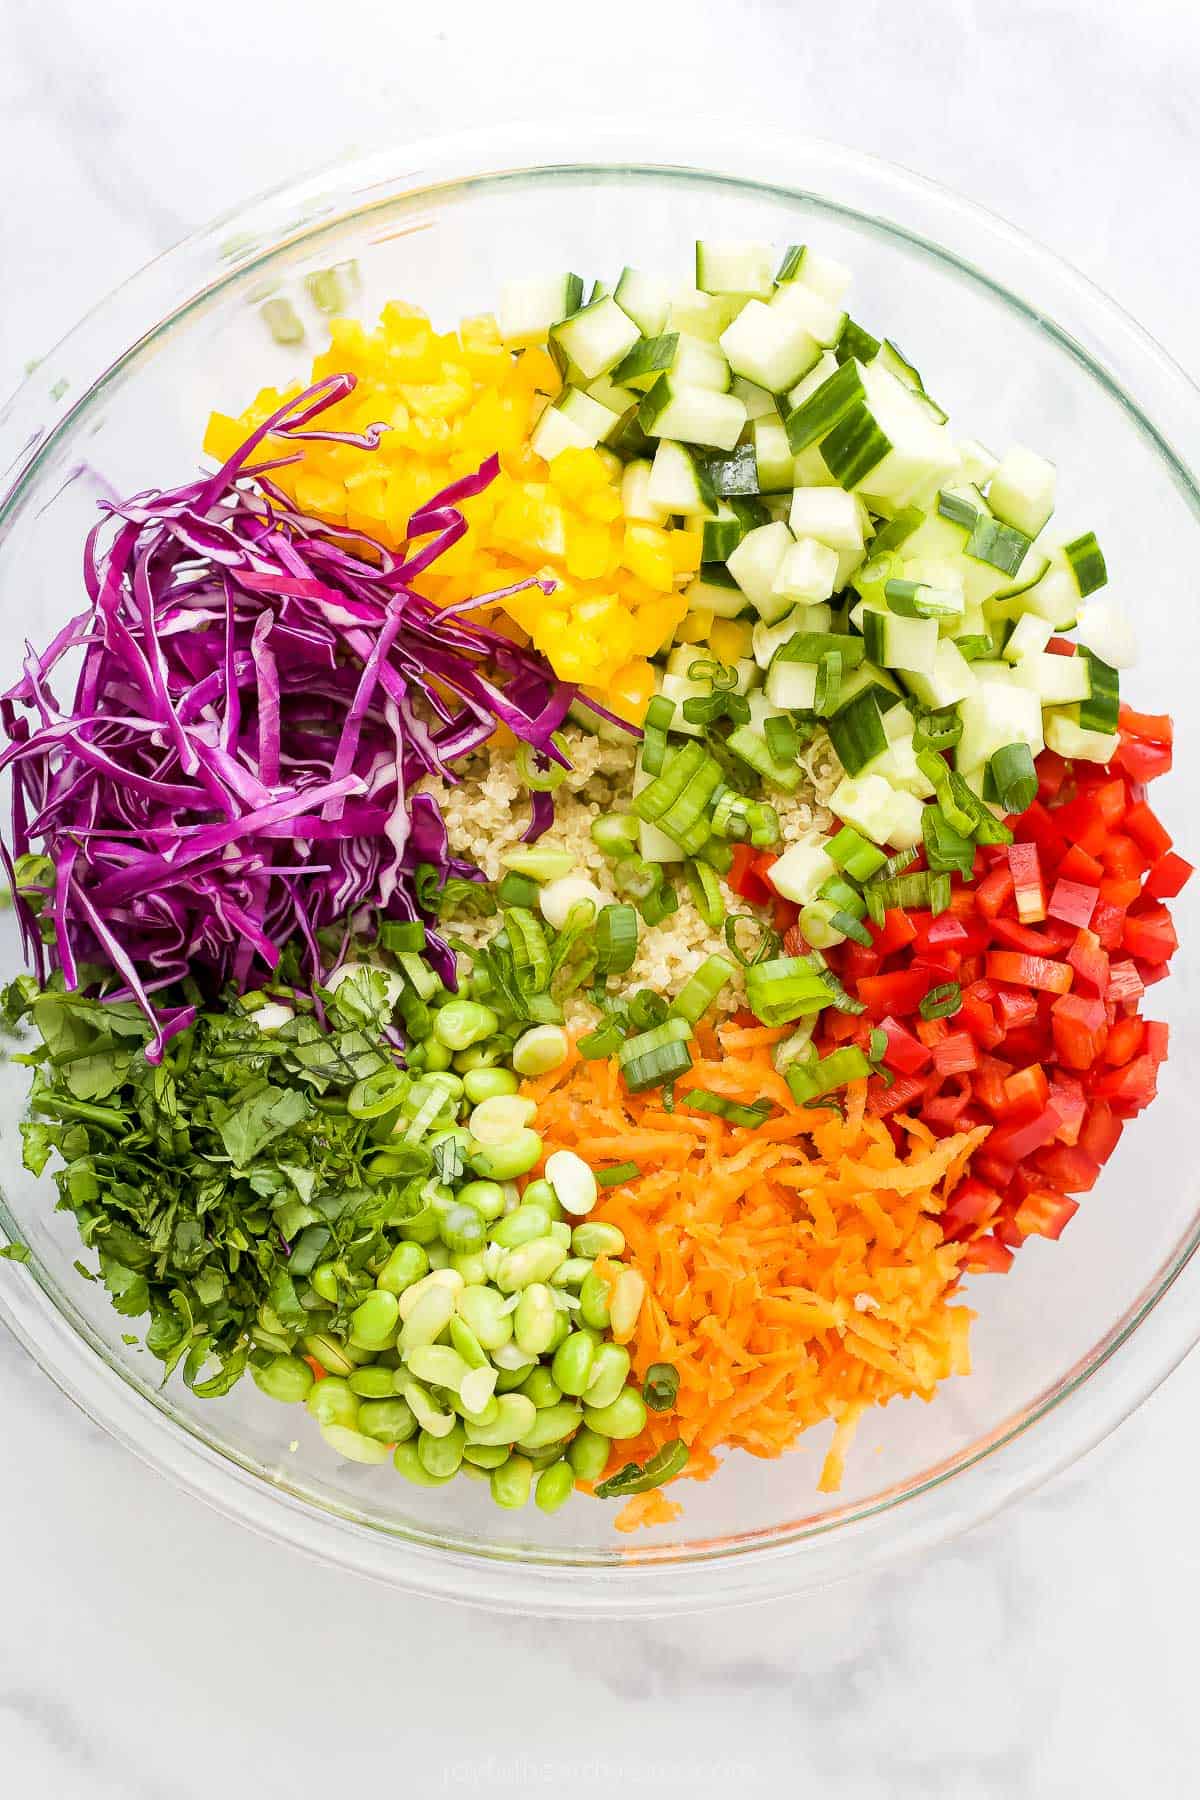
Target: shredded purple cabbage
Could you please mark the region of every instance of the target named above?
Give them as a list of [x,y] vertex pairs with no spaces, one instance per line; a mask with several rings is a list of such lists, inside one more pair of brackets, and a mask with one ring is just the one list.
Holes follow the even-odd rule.
[[[333,375],[286,404],[260,426],[218,472],[172,490],[100,503],[103,516],[86,540],[84,576],[89,605],[40,654],[29,648],[21,678],[0,700],[13,788],[11,844],[0,848],[5,864],[37,846],[54,862],[53,951],[70,987],[85,963],[111,966],[158,1027],[154,1051],[190,1021],[187,1008],[160,1015],[149,997],[192,972],[247,988],[274,969],[289,938],[305,942],[312,979],[323,974],[315,935],[367,904],[398,920],[419,917],[411,875],[424,862],[447,876],[479,878],[479,871],[451,855],[436,801],[411,790],[427,774],[455,781],[454,764],[486,742],[500,722],[550,761],[567,762],[552,740],[575,695],[539,654],[470,619],[470,611],[517,588],[440,609],[410,584],[467,530],[457,503],[482,491],[499,471],[496,456],[413,513],[404,555],[300,514],[268,474],[297,456],[250,463],[264,438],[350,442],[373,450],[384,426],[356,435],[303,429],[356,386],[353,375]],[[64,711],[49,685],[60,661],[83,652],[73,701]],[[29,907],[18,901],[26,947],[44,976],[43,947]],[[453,954],[431,930],[429,952],[444,979],[453,983]],[[529,837],[551,822],[550,796],[535,795]]]

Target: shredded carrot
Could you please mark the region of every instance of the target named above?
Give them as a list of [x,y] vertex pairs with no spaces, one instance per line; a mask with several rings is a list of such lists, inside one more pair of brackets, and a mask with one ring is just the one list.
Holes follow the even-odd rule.
[[[938,1218],[967,1159],[988,1128],[936,1139],[917,1121],[898,1114],[891,1123],[867,1114],[864,1083],[848,1091],[844,1112],[798,1108],[770,1062],[779,1032],[735,1022],[696,1033],[694,1066],[676,1099],[694,1084],[746,1103],[767,1096],[780,1110],[755,1131],[733,1126],[720,1117],[664,1111],[660,1094],[626,1094],[611,1063],[572,1055],[557,1070],[522,1087],[536,1105],[545,1151],[572,1148],[592,1161],[636,1161],[642,1176],[601,1194],[594,1216],[619,1226],[627,1241],[624,1262],[643,1273],[648,1290],[630,1347],[637,1378],[655,1362],[670,1361],[680,1374],[675,1407],[650,1416],[642,1435],[614,1449],[612,1468],[646,1457],[680,1437],[691,1453],[683,1476],[704,1480],[717,1467],[716,1450],[738,1448],[760,1457],[778,1457],[809,1427],[831,1421],[835,1430],[819,1484],[824,1492],[838,1489],[850,1441],[865,1409],[903,1396],[930,1399],[942,1379],[969,1372],[969,1308],[950,1303],[959,1279],[963,1247],[943,1242]],[[638,1506],[622,1513],[635,1524],[666,1522],[658,1507]],[[618,1269],[602,1260],[597,1267],[610,1283]]]
[[617,1514],[614,1521],[616,1529],[625,1532],[631,1532],[641,1527],[669,1523],[679,1516],[683,1510],[681,1504],[668,1500],[659,1488],[632,1497]]

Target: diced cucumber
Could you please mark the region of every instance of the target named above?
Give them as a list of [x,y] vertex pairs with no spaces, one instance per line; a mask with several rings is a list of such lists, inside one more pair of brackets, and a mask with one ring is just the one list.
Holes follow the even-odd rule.
[[826,847],[828,839],[813,831],[796,840],[772,863],[767,879],[778,894],[798,905],[805,905],[815,897],[824,883],[837,874],[837,869]]
[[1137,661],[1137,643],[1133,626],[1113,600],[1104,598],[1089,598],[1080,604],[1076,637],[1079,643],[1114,669],[1131,668]]
[[717,496],[700,459],[684,444],[663,437],[656,448],[647,494],[652,504],[663,509],[668,513],[716,515]]
[[1018,686],[1027,688],[1037,695],[1043,706],[1065,705],[1086,700],[1091,696],[1091,683],[1087,658],[1083,656],[1061,656],[1048,653],[1034,653],[1024,657],[1012,667],[1012,679]]
[[981,488],[987,484],[998,466],[997,457],[977,440],[968,438],[958,442],[959,478],[972,483]]
[[[890,741],[886,750],[871,761],[861,773],[882,775],[892,787],[922,799],[932,798],[936,789],[919,766],[913,741],[910,734]],[[885,731],[891,713],[884,716]],[[901,708],[895,708],[892,712],[900,712]]]
[[741,297],[727,298],[709,295],[695,288],[686,286],[673,289],[667,323],[669,329],[714,343],[740,309]]
[[695,254],[695,276],[697,288],[711,295],[768,298],[774,289],[774,257],[770,244],[751,242],[718,242],[697,240]]
[[768,670],[765,686],[766,699],[773,705],[785,710],[810,711],[815,704],[818,667],[814,664],[783,661],[776,657]]
[[997,750],[1010,743],[1026,743],[1035,757],[1044,748],[1041,706],[1037,696],[1032,691],[1011,685],[985,684],[974,693],[965,697],[958,708],[963,731],[955,751],[955,765],[961,771],[986,764]]
[[843,487],[861,489],[866,495],[888,499],[899,505],[927,503],[957,464],[957,454],[947,429],[931,420],[912,394],[899,380],[875,364],[864,366],[852,362],[843,365],[838,377],[855,370],[864,395],[823,438],[820,445],[822,458]]
[[567,388],[559,401],[544,410],[530,437],[530,448],[549,463],[566,449],[594,447],[612,433],[620,423],[619,417],[598,401],[578,389]]
[[622,272],[614,290],[614,298],[647,338],[654,338],[663,331],[670,305],[671,291],[669,284],[662,278],[627,266]]
[[789,524],[796,538],[811,537],[839,551],[853,549],[861,554],[864,546],[864,510],[858,498],[840,489],[795,490],[790,505]]
[[753,445],[759,492],[763,494],[790,493],[793,485],[794,462],[783,423],[776,417],[765,416],[755,420],[750,427],[751,439]]
[[669,518],[671,509],[658,506],[651,499],[649,489],[652,464],[644,459],[634,459],[625,465],[621,478],[621,495],[622,511],[626,519],[663,526]]
[[661,375],[643,400],[636,419],[644,431],[658,437],[666,437],[728,451],[734,449],[746,420],[745,407],[734,396],[704,388],[677,386],[673,374]]
[[498,311],[498,322],[501,336],[506,345],[513,347],[537,345],[545,342],[552,327],[576,311],[582,305],[583,280],[574,273],[514,278],[502,283]]
[[777,285],[799,282],[832,304],[840,302],[851,284],[852,274],[845,266],[807,246],[790,246],[785,253],[776,277]]
[[[701,559],[704,563],[724,563],[749,530],[767,521],[765,512],[758,500],[735,495],[728,499],[721,498],[719,478],[712,483],[717,489],[718,497],[715,517],[694,516],[687,519],[688,529],[703,531]],[[709,461],[706,472],[711,480],[714,472],[714,465]]]
[[883,715],[885,735],[890,743],[912,738],[915,731],[915,720],[907,704],[899,703],[887,710]]
[[786,710],[772,703],[763,688],[758,688],[751,691],[747,697],[750,710],[750,727],[762,736],[765,722],[768,718],[787,716]]
[[721,497],[757,500],[760,490],[753,443],[744,441],[738,443],[730,453],[709,452],[705,459],[708,475],[717,494]]
[[1051,556],[1049,569],[1036,583],[1021,594],[1014,606],[1022,612],[1031,612],[1050,623],[1055,630],[1065,630],[1075,624],[1081,600],[1078,586],[1069,568],[1059,555]]
[[890,612],[881,612],[872,608],[865,611],[862,619],[863,633],[868,658],[887,667],[898,669],[908,674],[933,678],[939,645],[938,625],[936,619],[898,616]]
[[959,704],[975,691],[977,684],[971,668],[950,638],[941,638],[938,642],[932,672],[928,674],[905,673],[904,684],[923,705],[938,709]]
[[796,488],[836,489],[838,484],[821,457],[819,447],[815,443],[792,458],[792,483]]
[[1005,523],[1018,529],[1033,539],[1043,530],[1054,510],[1056,491],[1056,466],[1023,446],[1014,446],[1007,451],[992,476],[988,492],[989,504],[994,515]]
[[679,342],[679,334],[672,332],[649,338],[640,338],[612,370],[614,381],[628,383],[643,391],[653,384],[658,375],[671,367],[675,359]]
[[784,557],[795,541],[786,525],[779,522],[773,522],[748,532],[728,559],[728,570],[751,603],[767,623],[774,623],[790,610],[789,600],[776,594],[774,584]]
[[737,374],[731,384],[731,391],[745,404],[748,420],[752,421],[762,417],[779,417],[774,395],[765,389]]
[[775,576],[774,592],[789,601],[815,605],[830,599],[835,590],[838,568],[838,552],[814,538],[799,539],[785,553]]
[[705,565],[684,591],[683,596],[690,610],[710,612],[721,618],[736,618],[747,606],[747,597],[730,574],[718,565]]
[[777,651],[796,633],[830,633],[832,621],[832,608],[825,604],[802,605],[794,607],[776,623],[768,625],[760,620],[753,628],[753,654],[760,667],[765,670],[770,667]]
[[633,389],[619,385],[606,375],[589,382],[585,390],[590,397],[598,401],[619,417],[635,412],[643,396]]
[[611,296],[603,296],[552,327],[549,335],[588,380],[594,380],[616,366],[641,338],[638,327]]
[[922,841],[922,802],[911,794],[893,789],[881,775],[866,775],[855,778],[844,776],[830,798],[828,807],[840,819],[876,843],[887,843],[897,849],[913,848]]
[[775,292],[770,301],[771,310],[804,330],[821,349],[830,349],[839,342],[847,321],[846,311],[828,301],[800,282],[783,284]]
[[883,339],[873,361],[875,365],[894,377],[909,390],[921,394],[925,393],[924,383],[919,371],[892,340]]
[[818,362],[787,394],[787,409],[789,413],[801,407],[806,400],[836,374],[840,365],[832,352],[823,351]]
[[1078,721],[1078,707],[1047,710],[1044,715],[1044,723],[1046,746],[1067,760],[1084,760],[1105,764],[1111,761],[1119,746],[1119,736],[1082,728]]
[[586,694],[580,693],[570,706],[568,716],[584,730],[608,742],[629,744],[629,733],[618,725],[594,711],[588,703]]
[[[735,373],[776,395],[791,387],[820,360],[821,347],[799,318],[752,298],[720,337],[720,346]],[[801,290],[810,301],[816,298]]]
[[1007,661],[1015,663],[1024,657],[1044,652],[1054,631],[1052,624],[1033,613],[1026,613],[1018,619],[1003,648],[1002,654]]
[[723,393],[729,390],[732,378],[730,366],[720,345],[689,334],[681,332],[675,335],[677,339],[671,370],[673,380],[681,386],[704,388]]
[[1014,670],[1012,665],[1002,659],[980,658],[971,662],[970,666],[978,685],[983,686],[991,684],[1012,685],[1014,680]]

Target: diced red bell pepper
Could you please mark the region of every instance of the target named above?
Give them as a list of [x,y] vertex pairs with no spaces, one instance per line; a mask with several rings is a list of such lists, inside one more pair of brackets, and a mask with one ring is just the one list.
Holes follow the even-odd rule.
[[1107,1162],[1118,1144],[1124,1129],[1123,1121],[1116,1116],[1108,1102],[1101,1098],[1090,1101],[1084,1123],[1080,1133],[1079,1144],[1082,1151],[1100,1166]]
[[995,918],[1012,897],[1014,889],[1012,874],[1006,863],[992,869],[980,882],[974,890],[975,902],[979,911],[987,918]]
[[997,1190],[968,1175],[955,1188],[940,1220],[944,1235],[950,1240],[982,1226],[992,1219],[1000,1208],[1002,1197]]
[[1148,743],[1136,738],[1122,736],[1114,760],[1134,781],[1147,783],[1169,772],[1172,766],[1173,754],[1170,745]]
[[1109,880],[1137,882],[1140,888],[1141,879],[1153,860],[1134,839],[1121,831],[1109,835],[1101,856]]
[[1002,1124],[995,1128],[986,1141],[988,1154],[991,1159],[1004,1164],[1015,1165],[1055,1139],[1062,1121],[1054,1106],[1048,1103],[1035,1117]]
[[1091,856],[1076,844],[1071,844],[1066,850],[1058,867],[1059,878],[1093,886],[1098,884],[1104,873],[1103,864],[1095,857]]
[[1033,993],[1001,988],[997,990],[995,1003],[1001,1024],[1006,1033],[1020,1030],[1032,1024],[1037,1019],[1037,1002]]
[[1126,917],[1122,937],[1123,947],[1138,960],[1153,964],[1165,963],[1173,954],[1179,944],[1173,923],[1166,908],[1158,903]]
[[1005,1273],[1012,1267],[1014,1253],[993,1236],[986,1235],[970,1241],[963,1265],[968,1272],[979,1273]]
[[1123,702],[1119,709],[1119,729],[1125,733],[1158,744],[1171,745],[1173,741],[1173,721],[1170,715],[1152,715],[1138,712]]
[[964,991],[960,1011],[955,1017],[957,1025],[969,1031],[975,1042],[983,1049],[992,1049],[1001,1042],[1004,1034],[1003,1029],[998,1023],[991,1002],[994,992],[989,983],[979,981]]
[[1022,839],[1034,842],[1049,866],[1054,866],[1072,837],[1072,833],[1066,829],[1060,821],[1069,808],[1062,806],[1049,809],[1036,800],[1020,817],[1019,828]]
[[970,1083],[960,1075],[957,1091],[927,1092],[922,1104],[921,1115],[923,1120],[932,1126],[960,1127],[963,1114],[971,1103],[972,1093]]
[[1103,1051],[1108,1033],[1107,1016],[1103,1002],[1098,999],[1088,999],[1076,994],[1065,994],[1054,1004],[1052,1018],[1053,1040],[1058,1061],[1068,1068],[1082,1070],[1090,1068]]
[[1015,1213],[1015,1222],[1024,1238],[1036,1234],[1056,1241],[1068,1222],[1078,1210],[1078,1203],[1055,1189],[1049,1187],[1030,1191],[1021,1202]]
[[1144,991],[1144,984],[1135,964],[1131,959],[1110,963],[1108,986],[1105,998],[1112,1004],[1137,1004]]
[[914,966],[910,968],[863,978],[858,981],[857,997],[863,1001],[868,1011],[875,1017],[891,1014],[903,1017],[914,1013],[937,977],[927,968]]
[[1045,751],[1038,757],[1036,767],[1038,782],[1038,798],[1044,802],[1054,799],[1060,793],[1069,772],[1068,764],[1053,751]]
[[1100,898],[1098,886],[1086,885],[1060,876],[1054,886],[1047,909],[1050,917],[1081,928],[1089,927],[1095,907]]
[[1008,863],[1013,879],[1014,897],[1018,920],[1025,925],[1038,923],[1046,917],[1046,905],[1039,853],[1036,844],[1018,841],[1008,845]]
[[890,955],[912,943],[916,937],[916,929],[907,913],[901,908],[886,909],[882,926],[869,925],[875,948],[884,956]]
[[1014,1072],[1004,1082],[1005,1103],[1003,1117],[1008,1120],[1026,1120],[1034,1118],[1044,1110],[1050,1099],[1049,1084],[1044,1068],[1036,1063]]
[[1105,950],[1111,953],[1121,948],[1125,919],[1125,908],[1112,904],[1102,897],[1094,911],[1091,923],[1091,929]]
[[1142,1020],[1134,1016],[1120,1018],[1110,1026],[1104,1052],[1104,1060],[1111,1065],[1118,1066],[1128,1062],[1143,1049],[1145,1037],[1145,1026]]
[[777,895],[772,901],[772,923],[775,930],[782,938],[796,925],[800,910],[799,906],[792,901]]
[[947,913],[936,916],[926,913],[914,914],[910,916],[917,927],[916,945],[922,954],[932,951],[936,952],[949,948],[960,950],[970,941],[970,934],[962,920],[951,913]]
[[1146,1038],[1145,1037],[1146,1053],[1159,1062],[1165,1061],[1168,1055],[1169,1027],[1165,1022],[1146,1020],[1145,1024]]
[[762,859],[761,853],[744,843],[738,843],[733,846],[731,867],[725,878],[728,887],[752,904],[765,906],[771,903],[775,897],[775,891],[765,879],[765,874],[758,866]]
[[1081,1136],[1081,1144],[1073,1146],[1055,1142],[1038,1150],[1033,1159],[1034,1167],[1049,1184],[1065,1192],[1087,1192],[1093,1188],[1100,1172],[1100,1164],[1086,1150]]
[[919,1017],[914,1026],[919,1041],[931,1051],[950,1034],[951,1028],[944,1017],[927,1020]]
[[953,1031],[933,1047],[933,1065],[936,1072],[944,1077],[974,1070],[978,1063],[978,1051],[975,1042],[966,1031]]
[[899,1074],[890,1087],[884,1088],[873,1083],[868,1099],[868,1110],[873,1116],[880,1117],[899,1110],[905,1110],[924,1095],[927,1083],[925,1078],[917,1075]]
[[1105,875],[1099,885],[1101,902],[1126,910],[1141,898],[1142,888],[1141,876],[1125,877],[1114,877]]
[[1163,900],[1175,897],[1183,888],[1194,872],[1193,866],[1171,849],[1157,860],[1147,876],[1143,891],[1152,898]]
[[1110,961],[1107,953],[1094,933],[1086,929],[1080,929],[1067,954],[1067,960],[1081,982],[1094,989],[1097,995],[1106,996],[1110,977]]
[[888,1046],[881,1060],[899,1074],[914,1074],[928,1067],[932,1052],[897,1019],[888,1014],[880,1022],[880,1028],[887,1034]]
[[1172,849],[1173,839],[1146,801],[1142,801],[1131,806],[1126,813],[1123,823],[1125,832],[1132,836],[1154,861]]
[[1057,1071],[1050,1083],[1049,1099],[1062,1121],[1057,1135],[1059,1141],[1069,1145],[1077,1144],[1087,1112],[1087,1101],[1080,1081],[1063,1071]]
[[857,981],[862,975],[875,975],[879,970],[884,960],[878,950],[849,941],[843,946],[838,947],[837,970],[843,981]]
[[1061,920],[1047,919],[1036,925],[1025,925],[1012,918],[1001,916],[992,921],[991,934],[995,943],[1033,955],[1053,957],[1073,941],[1074,931]]
[[1052,961],[1040,956],[1004,950],[989,952],[986,961],[987,974],[990,979],[1059,994],[1067,993],[1072,985],[1073,971],[1068,965]]
[[1140,1110],[1156,1096],[1159,1063],[1144,1053],[1122,1067],[1103,1075],[1093,1084],[1096,1096],[1111,1100],[1117,1104]]

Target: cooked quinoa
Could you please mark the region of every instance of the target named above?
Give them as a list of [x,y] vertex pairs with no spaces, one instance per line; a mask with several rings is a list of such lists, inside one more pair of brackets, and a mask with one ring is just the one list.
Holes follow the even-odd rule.
[[[462,779],[454,786],[431,780],[424,784],[440,806],[453,852],[477,864],[492,882],[503,876],[502,854],[518,845],[529,820],[529,795],[517,772],[512,750],[488,746],[461,764]],[[629,811],[637,749],[635,739],[613,743],[581,730],[568,728],[566,748],[573,766],[555,791],[555,822],[539,844],[571,852],[580,871],[615,901],[610,863],[592,841],[590,823],[604,812]],[[711,953],[727,951],[723,935],[712,931],[697,912],[681,878],[678,910],[656,927],[641,927],[637,959],[623,980],[630,988],[649,987],[668,996],[675,993]],[[840,773],[827,738],[820,733],[801,758],[808,780],[792,795],[774,797],[785,842],[793,841],[809,829],[827,829],[832,819],[824,804]],[[495,920],[455,920],[455,934],[471,944],[485,942],[495,930]],[[715,1010],[729,1013],[742,1003],[741,975],[719,995]],[[594,1009],[580,997],[568,1004],[568,1024],[583,1025],[594,1018]],[[725,890],[729,911],[744,910],[745,901]]]

